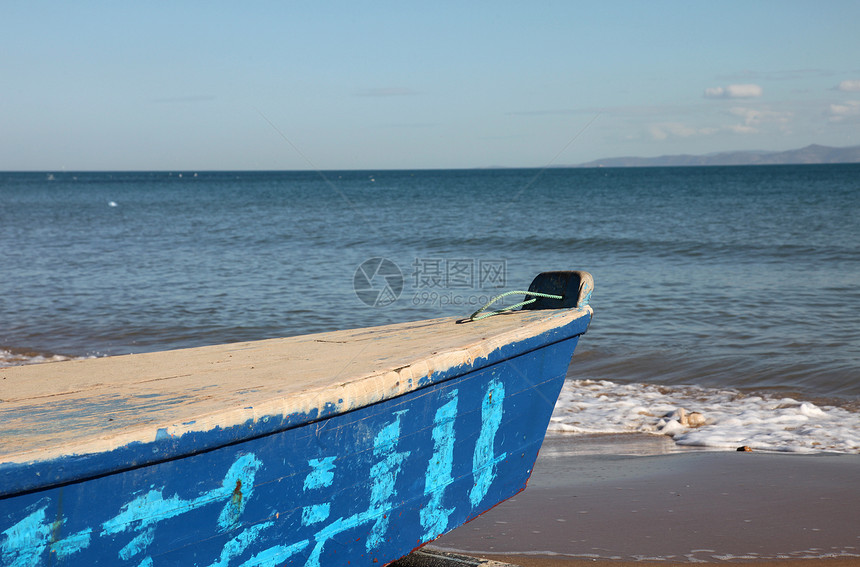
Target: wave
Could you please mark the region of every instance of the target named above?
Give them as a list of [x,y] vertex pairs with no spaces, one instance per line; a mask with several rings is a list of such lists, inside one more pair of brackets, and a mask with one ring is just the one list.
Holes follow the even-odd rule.
[[44,363],[49,362],[57,362],[75,359],[80,357],[71,357],[57,354],[43,353],[13,349],[6,349],[0,348],[0,367],[5,367]]
[[568,380],[563,387],[549,426],[551,432],[581,434],[610,433],[645,433],[670,436],[678,446],[735,449],[745,446],[755,450],[799,452],[819,452],[860,453],[860,407],[832,405],[766,393],[746,393],[733,389],[708,388],[697,386],[671,386],[640,383],[621,384],[603,380]]

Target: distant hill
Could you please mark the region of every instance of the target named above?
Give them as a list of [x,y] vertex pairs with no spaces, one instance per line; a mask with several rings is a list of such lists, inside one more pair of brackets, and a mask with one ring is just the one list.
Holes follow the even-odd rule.
[[732,165],[758,165],[856,163],[860,162],[860,146],[838,148],[812,144],[800,149],[779,152],[759,151],[745,151],[725,152],[703,155],[670,155],[651,158],[631,157],[624,157],[601,159],[582,164],[576,167],[644,167],[667,166],[709,166]]

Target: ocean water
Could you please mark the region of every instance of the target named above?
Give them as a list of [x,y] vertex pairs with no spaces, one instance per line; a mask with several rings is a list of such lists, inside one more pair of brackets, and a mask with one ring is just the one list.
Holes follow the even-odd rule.
[[[860,180],[860,165],[602,169],[291,172],[0,173],[0,366],[159,350],[376,325],[448,315],[467,315],[499,292],[527,288],[533,276],[544,270],[583,269],[595,275],[594,322],[581,340],[550,429],[573,440],[581,433],[645,432],[673,437],[677,445],[732,449],[740,445],[769,450],[860,452]],[[703,415],[703,426],[686,428],[678,420],[680,408]]]

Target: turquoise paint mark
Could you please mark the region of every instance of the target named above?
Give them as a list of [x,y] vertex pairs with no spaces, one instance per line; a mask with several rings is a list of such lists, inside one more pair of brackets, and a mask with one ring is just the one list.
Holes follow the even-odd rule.
[[327,541],[341,533],[366,523],[375,522],[366,545],[368,551],[381,543],[388,525],[387,510],[387,502],[395,496],[395,483],[403,461],[409,456],[410,452],[396,452],[400,437],[400,418],[407,410],[396,412],[396,419],[380,431],[374,439],[374,456],[381,459],[371,469],[372,486],[369,506],[367,510],[353,515],[347,518],[338,518],[318,531],[314,536],[315,544],[304,567],[320,567],[320,556]]
[[230,500],[219,515],[217,522],[222,532],[236,527],[248,501],[253,493],[256,472],[262,467],[262,463],[252,453],[241,457],[231,466],[218,492],[213,491],[211,495],[220,499],[225,491],[230,491],[229,496]]
[[91,528],[87,528],[79,532],[70,535],[51,544],[51,549],[56,555],[58,559],[63,559],[68,556],[88,547],[90,545],[92,530]]
[[370,509],[366,511],[356,514],[345,519],[339,518],[320,530],[314,535],[315,545],[306,562],[305,567],[320,567],[320,558],[324,545],[328,540],[337,535],[360,525],[371,521],[384,515],[384,510]]
[[[219,527],[225,531],[233,527],[244,509],[245,504],[252,494],[255,474],[262,464],[253,454],[246,454],[239,457],[229,469],[221,485],[193,499],[182,499],[175,495],[168,498],[163,497],[163,490],[151,490],[122,506],[120,513],[103,523],[101,535],[112,535],[129,531],[140,532],[119,552],[122,558],[127,559],[143,552],[154,539],[154,535],[147,535],[151,528],[160,522],[208,505],[226,500],[228,501],[218,520]],[[240,498],[236,499],[236,491],[241,487]]]
[[207,567],[228,567],[230,561],[243,553],[257,538],[261,531],[273,525],[275,522],[265,522],[260,524],[253,526],[241,532],[240,534],[228,541],[222,549],[219,559],[215,562]]
[[51,531],[51,524],[47,521],[46,514],[47,504],[41,508],[32,512],[26,517],[2,533],[5,538],[0,549],[0,556],[3,560],[3,565],[10,567],[38,567],[41,562],[41,557],[49,544]]
[[119,551],[119,557],[124,560],[128,560],[142,552],[153,542],[155,537],[154,528],[150,528],[134,538],[125,546]]
[[[13,526],[0,534],[6,536],[0,548],[0,558],[4,567],[36,567],[42,564],[42,555],[50,548],[60,560],[86,548],[90,545],[92,529],[88,528],[62,538],[52,541],[57,526],[55,522],[49,522],[47,513],[48,505],[47,503]],[[67,520],[61,519],[60,526]]]
[[334,474],[333,470],[335,466],[334,462],[337,457],[327,457],[320,459],[310,459],[308,463],[312,470],[307,476],[304,481],[303,490],[315,489],[329,487],[333,482],[334,478]]
[[327,520],[330,514],[330,503],[312,505],[303,507],[302,518],[302,525],[307,526]]
[[[42,554],[49,549],[56,554],[57,559],[63,559],[88,547],[91,541],[92,528],[88,528],[62,538],[52,541],[57,526],[55,522],[48,522],[46,511],[49,505],[46,504],[1,534],[6,536],[0,548],[0,556],[3,566],[14,567],[34,567],[42,564]],[[65,523],[65,519],[61,519],[61,524]]]
[[452,483],[453,457],[455,441],[455,432],[454,427],[457,414],[458,398],[458,390],[453,390],[449,395],[450,401],[438,409],[434,417],[434,426],[432,432],[434,451],[429,462],[425,479],[424,495],[431,495],[428,504],[419,511],[421,525],[425,530],[423,541],[429,541],[439,536],[447,529],[449,518],[453,512],[453,508],[447,509],[442,507],[444,492],[448,485]]
[[582,287],[580,291],[580,298],[577,304],[577,307],[582,307],[589,304],[592,295],[593,289],[593,285],[587,281],[582,282]]
[[482,405],[482,427],[475,448],[473,459],[474,484],[469,495],[472,506],[476,507],[484,498],[496,476],[495,465],[506,457],[506,452],[498,456],[493,456],[495,438],[503,417],[503,403],[505,395],[504,383],[495,378],[489,384]]
[[[373,483],[371,488],[370,509],[382,509],[389,500],[395,496],[395,483],[403,462],[412,453],[408,451],[402,452],[396,452],[397,445],[400,439],[400,419],[405,410],[396,413],[398,417],[393,422],[381,430],[374,440],[374,455],[383,459],[371,468],[371,476]],[[376,521],[366,542],[366,549],[369,551],[382,543],[388,524],[388,519],[387,515],[382,515]]]
[[294,544],[287,546],[275,546],[264,550],[238,566],[239,567],[276,567],[280,565],[287,559],[296,553],[308,546],[309,540],[303,540]]
[[153,567],[153,561],[151,557],[145,557],[138,566],[139,567]]

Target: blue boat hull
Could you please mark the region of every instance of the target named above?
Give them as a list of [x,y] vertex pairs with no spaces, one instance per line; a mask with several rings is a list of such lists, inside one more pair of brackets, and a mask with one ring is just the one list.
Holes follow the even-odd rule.
[[43,565],[226,566],[304,565],[309,567],[366,564],[386,564],[476,516],[525,488],[578,338],[588,325],[586,319],[575,337],[566,338],[410,392],[396,398],[352,411],[193,455],[27,493],[7,496],[0,500],[0,565],[14,567]]

